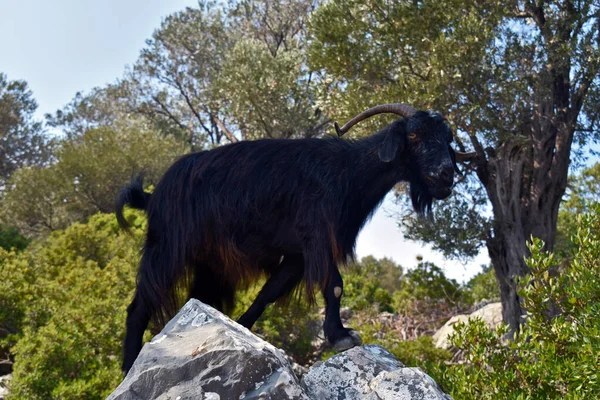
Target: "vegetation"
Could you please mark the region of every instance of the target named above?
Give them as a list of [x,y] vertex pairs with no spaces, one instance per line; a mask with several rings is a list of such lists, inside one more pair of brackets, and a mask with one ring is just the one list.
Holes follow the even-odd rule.
[[34,120],[33,116],[37,108],[37,104],[29,87],[25,81],[10,81],[6,75],[0,72],[0,193],[2,192],[9,178],[15,171],[24,166],[41,165],[49,160],[51,143],[44,135],[42,122]]
[[[544,251],[544,242],[534,238],[529,247],[532,256],[526,262],[532,273],[519,281],[519,294],[527,311],[527,321],[514,341],[506,342],[503,336],[507,331],[507,326],[492,333],[481,321],[458,326],[452,343],[464,352],[465,363],[450,366],[443,373],[443,382],[456,398],[477,399],[511,398],[518,399],[595,399],[600,391],[600,359],[598,350],[600,345],[600,231],[600,204],[592,206],[591,213],[576,218],[579,227],[573,241],[575,251],[570,262],[563,265],[556,255]],[[555,273],[557,267],[561,269],[560,274]]]
[[32,245],[24,252],[18,253],[0,250],[0,331],[10,333],[0,340],[0,349],[10,347],[15,360],[11,385],[11,397],[29,399],[72,398],[86,399],[105,398],[120,381],[120,362],[126,307],[134,289],[138,247],[141,243],[145,220],[138,214],[129,216],[134,226],[132,236],[121,233],[113,215],[99,215],[92,217],[87,224],[76,223],[65,230],[52,233],[47,239]]
[[99,127],[87,131],[81,135],[61,142],[54,154],[56,161],[48,166],[26,167],[15,172],[11,178],[8,187],[0,205],[0,217],[29,236],[38,236],[47,234],[55,230],[64,229],[74,222],[85,221],[92,215],[98,212],[112,212],[116,196],[122,186],[138,173],[144,172],[148,184],[156,183],[162,174],[184,150],[184,146],[172,138],[166,138],[156,132],[134,127],[121,128]]

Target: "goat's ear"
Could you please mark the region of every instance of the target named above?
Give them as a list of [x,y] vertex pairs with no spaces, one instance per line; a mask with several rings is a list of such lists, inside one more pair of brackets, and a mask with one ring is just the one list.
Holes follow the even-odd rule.
[[397,122],[387,127],[383,133],[384,137],[378,152],[379,158],[384,162],[391,162],[396,157],[397,153],[402,151],[406,140],[406,127],[403,121],[399,123]]

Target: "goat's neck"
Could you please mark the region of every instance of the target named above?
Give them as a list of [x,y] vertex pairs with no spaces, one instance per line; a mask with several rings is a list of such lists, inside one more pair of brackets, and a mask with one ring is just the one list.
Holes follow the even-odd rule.
[[344,242],[348,245],[353,247],[357,235],[364,224],[383,200],[385,196],[398,182],[407,180],[409,165],[406,158],[407,154],[400,153],[393,161],[386,163],[381,161],[378,154],[379,146],[383,138],[379,134],[356,142],[353,157],[353,175],[350,186],[353,193],[345,201],[345,207],[346,217],[343,217],[343,230]]
[[383,135],[377,134],[357,142],[354,156],[355,164],[354,169],[356,172],[354,178],[358,190],[363,196],[363,202],[366,204],[371,203],[374,208],[396,184],[401,181],[408,180],[409,171],[408,152],[406,151],[399,153],[394,160],[387,162],[383,162],[379,157],[379,149],[383,140]]

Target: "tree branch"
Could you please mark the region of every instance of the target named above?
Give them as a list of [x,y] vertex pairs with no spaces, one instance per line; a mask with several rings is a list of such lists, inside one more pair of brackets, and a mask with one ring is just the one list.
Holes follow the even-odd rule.
[[165,104],[161,102],[157,95],[151,95],[152,100],[159,105],[160,109],[164,111],[163,112],[157,111],[159,113],[166,116],[171,120],[177,124],[181,129],[186,129],[185,125],[182,124],[168,109]]
[[222,120],[217,117],[216,115],[212,114],[211,115],[211,116],[225,135],[230,141],[230,142],[234,143],[239,141],[233,134],[225,125]]

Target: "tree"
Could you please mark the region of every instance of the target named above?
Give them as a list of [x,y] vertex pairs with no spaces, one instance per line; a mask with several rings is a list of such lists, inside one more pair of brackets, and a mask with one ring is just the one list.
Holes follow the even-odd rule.
[[436,230],[410,217],[403,221],[410,228],[409,237],[429,242],[449,256],[455,256],[456,240],[450,240],[452,232],[462,231],[469,235],[463,239],[477,242],[467,250],[486,245],[499,283],[504,319],[515,332],[523,312],[515,280],[529,271],[524,259],[529,253],[525,242],[532,236],[543,239],[548,250],[554,247],[559,206],[567,184],[568,170],[574,142],[582,144],[598,137],[599,118],[600,16],[598,3],[592,0],[572,1],[552,1],[466,2],[457,0],[408,2],[335,0],[319,8],[310,22],[314,36],[311,51],[313,66],[341,79],[332,97],[342,111],[337,117],[348,117],[374,103],[405,101],[420,108],[429,107],[443,111],[456,130],[456,146],[459,150],[472,149],[477,154],[464,168],[465,174],[455,191],[463,194],[439,205],[435,212]]
[[4,190],[7,181],[14,172],[21,167],[28,165],[40,165],[47,161],[49,157],[48,147],[49,143],[45,138],[41,123],[34,120],[34,114],[37,108],[37,104],[26,82],[21,80],[9,81],[5,74],[0,73],[0,191]]
[[424,315],[431,316],[435,310],[441,310],[456,309],[464,305],[464,289],[453,279],[448,279],[440,268],[430,262],[419,261],[416,267],[406,272],[402,279],[402,288],[394,293],[394,305],[396,310],[400,313],[406,315]]
[[185,133],[186,142],[194,150],[249,138],[270,137],[314,136],[322,133],[328,122],[316,105],[316,88],[314,76],[306,67],[306,55],[302,47],[306,17],[314,2],[293,0],[275,2],[254,0],[232,2],[228,7],[211,1],[201,1],[198,8],[190,8],[168,16],[148,41],[127,79],[131,82],[132,94],[137,112],[152,118],[162,118]]
[[467,287],[471,302],[475,303],[483,300],[494,301],[498,301],[500,300],[499,296],[498,283],[495,277],[492,265],[482,265],[482,271],[480,272],[470,279],[466,286]]
[[113,211],[117,192],[135,176],[143,171],[147,184],[156,184],[164,172],[185,149],[183,145],[171,137],[165,138],[157,132],[134,127],[112,128],[108,126],[88,130],[85,134],[62,141],[56,152],[56,162],[50,166],[25,168],[16,172],[11,179],[0,208],[0,215],[4,221],[19,228],[23,233],[32,236],[43,234],[59,229],[63,229],[78,221],[82,222],[97,212],[109,213]]

